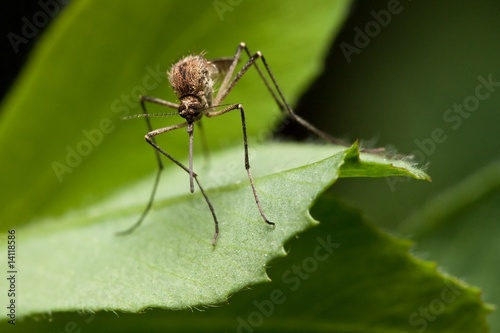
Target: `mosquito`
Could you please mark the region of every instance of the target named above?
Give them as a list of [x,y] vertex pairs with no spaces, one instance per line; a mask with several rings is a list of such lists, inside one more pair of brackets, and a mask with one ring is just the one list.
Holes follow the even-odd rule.
[[[216,117],[235,110],[239,111],[241,118],[244,152],[244,163],[257,208],[264,222],[274,228],[276,224],[268,218],[263,209],[256,189],[250,166],[246,125],[245,111],[242,104],[221,105],[221,104],[252,65],[257,71],[264,84],[283,113],[321,138],[331,143],[345,145],[341,141],[321,131],[299,116],[294,112],[286,100],[263,54],[259,51],[252,54],[245,43],[240,43],[233,57],[207,60],[204,53],[197,55],[189,55],[176,62],[167,73],[170,85],[179,99],[179,103],[175,103],[149,96],[140,96],[140,103],[143,113],[130,116],[124,119],[139,118],[145,118],[148,128],[148,132],[145,136],[145,140],[154,148],[158,169],[149,200],[143,212],[134,225],[118,234],[122,235],[130,233],[140,226],[152,207],[163,167],[162,154],[189,174],[190,192],[194,193],[194,182],[201,192],[214,220],[215,231],[212,240],[212,246],[216,244],[219,233],[219,223],[213,206],[198,179],[198,174],[193,171],[193,137],[195,122],[202,130],[201,123],[202,117],[211,118]],[[180,162],[156,143],[155,136],[182,128],[187,129],[189,143],[188,166]],[[177,114],[186,120],[182,123],[157,129],[152,128],[150,118]],[[177,110],[173,113],[151,114],[147,112],[146,103],[156,104]],[[235,74],[236,68],[243,52],[247,53],[248,59],[241,69]],[[216,94],[214,84],[217,79],[223,79]],[[256,62],[260,59],[265,71],[261,69]]]

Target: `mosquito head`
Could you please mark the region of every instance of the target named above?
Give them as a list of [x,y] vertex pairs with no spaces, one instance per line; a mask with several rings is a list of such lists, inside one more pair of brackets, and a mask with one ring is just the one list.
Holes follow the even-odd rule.
[[198,119],[203,115],[204,106],[200,99],[196,96],[190,95],[182,97],[179,105],[178,112],[179,115],[187,120],[188,123],[192,123]]

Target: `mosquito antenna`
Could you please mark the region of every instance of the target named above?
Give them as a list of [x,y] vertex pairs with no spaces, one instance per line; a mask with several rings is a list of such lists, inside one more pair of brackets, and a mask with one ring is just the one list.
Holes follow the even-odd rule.
[[178,115],[178,113],[177,112],[173,112],[171,113],[159,113],[151,114],[147,113],[130,115],[130,116],[123,117],[122,120],[127,120],[141,118],[158,118],[172,116]]

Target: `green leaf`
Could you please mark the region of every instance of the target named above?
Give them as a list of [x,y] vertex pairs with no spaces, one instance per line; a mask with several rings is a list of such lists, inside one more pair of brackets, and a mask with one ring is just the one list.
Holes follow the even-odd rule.
[[[266,213],[277,225],[275,231],[265,224],[259,214],[244,170],[242,149],[234,149],[215,156],[211,168],[202,179],[220,221],[221,233],[216,247],[212,248],[213,223],[208,209],[200,193],[190,194],[185,173],[177,167],[167,168],[153,211],[141,227],[128,236],[116,237],[116,232],[124,229],[134,223],[143,209],[151,189],[152,179],[122,189],[108,199],[81,211],[70,213],[60,218],[32,224],[15,230],[22,242],[18,252],[18,262],[22,263],[23,289],[28,291],[18,295],[20,316],[48,311],[101,310],[139,311],[148,307],[181,308],[225,302],[230,295],[250,285],[268,280],[265,269],[271,259],[284,255],[283,244],[289,238],[315,224],[307,211],[319,193],[336,180],[340,174],[363,169],[368,177],[373,161],[366,163],[356,157],[357,147],[341,148],[331,146],[280,144],[270,144],[262,146],[254,146],[251,155],[258,192]],[[406,170],[395,167],[388,161],[377,163],[377,170],[384,169],[384,175],[405,175],[417,178],[421,177],[419,170],[408,165]],[[346,159],[351,162],[343,166]]]
[[325,194],[312,210],[312,215],[323,222],[287,244],[288,256],[272,263],[268,270],[272,283],[253,286],[251,291],[245,291],[234,295],[226,306],[189,311],[149,311],[141,315],[104,313],[58,314],[51,316],[51,321],[23,321],[19,328],[27,331],[63,331],[69,327],[78,328],[83,331],[104,332],[111,327],[122,332],[135,332],[146,327],[152,332],[176,331],[181,332],[358,332],[487,332],[485,317],[488,310],[479,300],[479,291],[453,278],[447,277],[437,271],[435,264],[415,259],[408,251],[411,244],[407,241],[398,240],[379,231],[361,218],[360,214],[344,207]]
[[[175,100],[164,73],[175,61],[189,53],[207,52],[207,57],[214,58],[232,56],[242,40],[254,52],[262,50],[284,93],[292,104],[321,68],[321,62],[329,42],[339,28],[348,9],[349,1],[325,1],[314,5],[301,1],[284,2],[276,1],[263,3],[248,1],[230,4],[226,1],[169,1],[153,0],[145,2],[112,0],[104,1],[72,1],[41,38],[30,60],[3,105],[0,127],[0,149],[3,161],[0,167],[1,198],[0,223],[4,228],[26,223],[42,216],[62,215],[69,210],[88,206],[99,201],[117,188],[153,172],[155,165],[153,151],[142,140],[147,129],[142,121],[120,121],[122,116],[141,112],[137,100],[137,94],[146,94],[170,100]],[[253,69],[241,80],[225,102],[243,103],[247,112],[249,136],[265,137],[272,123],[281,118],[280,112],[256,73]],[[204,121],[210,152],[242,142],[238,114],[228,115]],[[182,159],[187,153],[187,134],[181,130],[158,139],[173,156]],[[157,127],[181,121],[177,119],[154,121]],[[151,112],[165,112],[165,108],[150,108]],[[225,10],[219,8],[221,2],[226,4]]]

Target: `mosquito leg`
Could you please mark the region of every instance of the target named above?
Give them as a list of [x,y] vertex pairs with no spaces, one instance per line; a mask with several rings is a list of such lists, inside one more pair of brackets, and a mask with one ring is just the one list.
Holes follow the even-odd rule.
[[150,210],[154,201],[155,196],[157,188],[158,185],[161,177],[161,173],[163,168],[163,166],[160,162],[159,166],[155,179],[152,191],[150,195],[150,197],[146,206],[138,220],[132,226],[125,230],[116,233],[117,236],[126,235],[131,233],[140,226]]
[[232,64],[227,72],[225,77],[213,102],[213,105],[219,105],[227,96],[234,87],[241,77],[248,69],[251,65],[250,60],[248,61],[238,73],[234,79],[232,79],[233,74],[237,64],[241,55],[241,51],[246,48],[245,43],[240,43],[234,56]]
[[212,241],[212,245],[215,246],[219,233],[219,227],[217,218],[213,207],[204,190],[200,184],[196,176],[194,178],[206,202],[212,215],[214,222],[215,230]]
[[[151,194],[145,209],[135,224],[123,231],[117,233],[117,235],[124,235],[129,234],[140,226],[152,207],[159,182],[161,177],[161,173],[163,169],[163,164],[160,153],[162,154],[191,175],[195,180],[212,214],[215,226],[215,233],[212,242],[214,246],[219,233],[218,221],[213,207],[197,178],[197,174],[193,172],[191,173],[185,166],[163,150],[162,148],[158,146],[155,140],[155,136],[175,129],[188,126],[187,122],[156,130],[153,130],[151,123],[150,118],[146,116],[145,118],[148,129],[148,132],[145,137],[146,141],[153,146],[158,165],[158,169]],[[165,106],[177,109],[179,105],[173,103],[152,97],[146,96],[141,96],[140,101],[141,107],[145,115],[148,115],[147,110],[145,106],[145,102],[148,102]]]
[[227,88],[229,84],[237,65],[241,55],[241,51],[246,47],[244,43],[240,43],[234,56],[231,64],[220,86],[217,94],[213,101],[212,105],[216,106],[220,104],[231,90]]
[[154,136],[173,130],[191,125],[186,122],[168,127],[155,130],[147,133],[145,137],[147,142],[154,147],[156,152],[160,153],[170,159],[174,163],[180,167],[189,174],[194,179],[204,198],[209,208],[213,218],[215,227],[215,231],[212,242],[212,245],[216,246],[215,245],[217,239],[219,234],[219,230],[218,221],[216,216],[215,211],[209,199],[199,181],[197,177],[197,174],[192,171],[192,161],[189,168],[184,165],[178,161],[164,150],[154,141]]
[[[252,55],[245,43],[240,43],[235,55],[234,60],[237,61],[241,55],[241,51],[244,50],[250,59],[245,64],[235,76],[229,84],[230,76],[233,75],[234,70],[228,72],[214,102],[214,106],[220,104],[235,86],[241,78],[253,64],[266,87],[281,110],[286,113],[293,120],[297,122],[324,140],[339,145],[346,145],[346,143],[325,133],[317,128],[295,113],[286,100],[270,69],[268,64],[261,52],[257,52]],[[256,62],[260,58],[271,81],[272,86]],[[231,65],[237,66],[235,62]]]
[[190,188],[190,192],[192,193],[194,192],[193,171],[193,132],[194,128],[192,122],[188,122],[187,126],[187,130],[189,137],[189,154],[188,152],[189,158],[189,168]]
[[[324,132],[318,129],[314,126],[301,117],[296,114],[288,103],[283,94],[265,58],[260,52],[256,52],[260,55],[260,58],[278,94],[279,99],[277,99],[265,77],[256,63],[254,61],[254,66],[258,71],[267,88],[271,93],[276,101],[283,111],[287,112],[290,117],[294,120],[319,137],[328,142],[335,144],[342,145],[346,145],[346,143],[339,139],[335,138]],[[250,54],[248,48],[245,48],[247,54]]]
[[[159,162],[161,166],[160,168],[163,168],[160,153],[166,157],[181,168],[186,172],[191,175],[196,182],[210,210],[214,220],[215,228],[215,233],[213,239],[213,243],[215,246],[215,242],[218,236],[219,229],[218,226],[218,221],[213,207],[198,179],[197,178],[197,174],[193,172],[187,167],[173,157],[157,144],[154,139],[155,136],[183,127],[189,126],[190,125],[186,122],[180,124],[174,125],[168,127],[162,128],[148,132],[145,136],[146,141],[154,148],[157,154]],[[159,178],[158,175],[155,182],[154,190],[149,201],[147,206],[140,219],[130,228],[124,231],[119,233],[121,235],[129,233],[138,227],[142,222],[147,213],[150,209],[152,205],[153,200],[150,199],[154,197],[154,193],[156,190]]]
[[[280,101],[278,97],[275,93],[265,76],[258,65],[256,61],[253,64],[258,73],[265,85],[267,89],[279,107],[282,112],[287,112],[286,107],[285,109],[285,104],[287,104],[286,99],[284,103]],[[252,55],[249,50],[245,45],[244,49],[249,59],[251,59]]]
[[208,112],[206,114],[207,117],[215,117],[223,114],[233,110],[239,110],[240,112],[242,125],[245,161],[245,166],[253,193],[254,198],[261,216],[266,223],[274,227],[275,223],[270,221],[265,214],[262,208],[257,192],[254,182],[250,167],[249,159],[248,154],[248,141],[247,137],[245,115],[244,110],[242,104],[235,104],[218,111]]
[[[282,111],[288,113],[289,117],[319,137],[328,142],[338,145],[345,146],[349,146],[349,144],[340,139],[334,137],[320,130],[304,119],[295,113],[286,100],[265,58],[260,52],[255,53],[260,55],[261,60],[279,96],[279,100],[255,60],[253,64],[258,72],[266,87]],[[385,152],[385,148],[362,148],[361,151],[378,154]],[[249,50],[245,45],[245,51],[250,59],[253,59]]]

